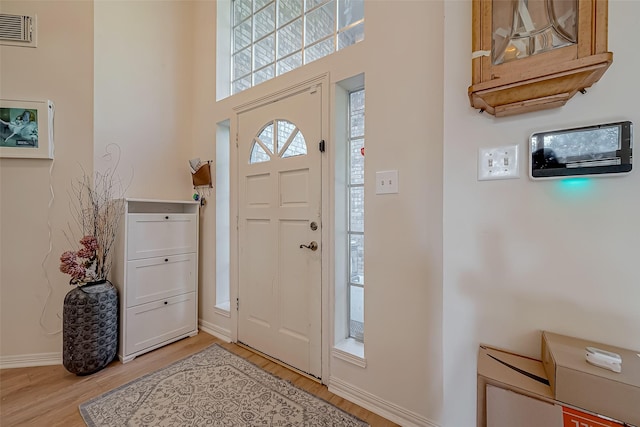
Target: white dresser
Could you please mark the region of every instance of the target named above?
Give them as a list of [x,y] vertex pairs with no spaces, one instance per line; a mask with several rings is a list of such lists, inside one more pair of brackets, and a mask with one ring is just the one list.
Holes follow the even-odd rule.
[[118,288],[120,301],[119,359],[124,363],[132,360],[137,356],[172,342],[198,333],[198,282],[197,278],[198,256],[199,202],[134,199],[125,199],[123,216],[120,224],[112,271],[112,282]]

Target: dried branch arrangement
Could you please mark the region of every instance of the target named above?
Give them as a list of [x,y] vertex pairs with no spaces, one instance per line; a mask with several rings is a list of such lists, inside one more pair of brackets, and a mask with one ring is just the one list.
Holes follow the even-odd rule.
[[92,180],[90,176],[84,173],[82,178],[72,183],[69,193],[71,197],[70,208],[75,221],[83,236],[80,240],[74,238],[73,228],[69,223],[69,233],[64,233],[70,243],[79,241],[81,248],[76,251],[65,251],[60,258],[60,271],[71,276],[70,284],[81,286],[90,282],[107,280],[112,262],[111,256],[124,206],[124,190],[120,181],[115,175],[113,171],[109,170],[104,173],[96,172]]

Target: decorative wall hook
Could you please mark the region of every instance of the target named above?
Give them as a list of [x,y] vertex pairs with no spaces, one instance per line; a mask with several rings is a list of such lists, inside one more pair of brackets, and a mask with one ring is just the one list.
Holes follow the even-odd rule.
[[192,173],[192,180],[194,188],[199,187],[206,186],[212,189],[212,183],[211,172],[210,168],[211,160],[199,165],[196,171]]
[[212,161],[201,162],[199,158],[189,160],[192,177],[193,186],[196,192],[192,195],[195,201],[199,201],[201,206],[205,206],[207,202],[203,194],[209,195],[210,189],[213,188],[212,181],[211,165]]

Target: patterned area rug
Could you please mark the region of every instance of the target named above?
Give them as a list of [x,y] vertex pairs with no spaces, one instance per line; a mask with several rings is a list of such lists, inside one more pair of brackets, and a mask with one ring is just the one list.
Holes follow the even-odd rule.
[[81,404],[79,408],[82,416],[88,426],[242,426],[369,426],[365,422],[269,373],[223,348],[215,344],[202,351],[160,370],[147,375]]

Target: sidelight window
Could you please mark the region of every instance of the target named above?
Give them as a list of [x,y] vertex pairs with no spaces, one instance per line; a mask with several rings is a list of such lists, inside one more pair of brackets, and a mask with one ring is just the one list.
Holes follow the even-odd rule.
[[364,149],[365,141],[364,137],[365,117],[364,105],[365,95],[364,89],[349,93],[348,157],[347,165],[348,169],[347,191],[348,203],[348,224],[347,235],[349,248],[348,252],[349,260],[348,294],[349,304],[349,337],[363,342],[364,336],[364,237]]

